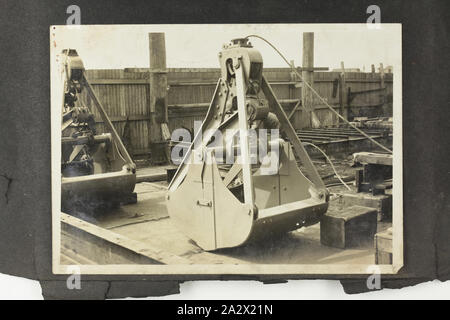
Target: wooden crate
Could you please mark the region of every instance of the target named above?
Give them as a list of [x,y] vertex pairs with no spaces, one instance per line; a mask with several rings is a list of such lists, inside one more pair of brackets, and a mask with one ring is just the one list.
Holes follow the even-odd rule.
[[320,239],[322,244],[328,246],[340,248],[357,247],[373,241],[377,226],[377,210],[369,207],[355,206],[344,208],[338,212],[328,213],[323,217],[320,223]]
[[374,243],[376,252],[375,255],[375,264],[392,264],[392,227],[382,232],[377,233],[375,236]]
[[341,202],[345,206],[349,207],[354,206],[361,206],[373,208],[377,209],[378,215],[378,221],[392,221],[392,194],[372,195],[371,193],[365,192],[353,193],[349,192],[342,195]]

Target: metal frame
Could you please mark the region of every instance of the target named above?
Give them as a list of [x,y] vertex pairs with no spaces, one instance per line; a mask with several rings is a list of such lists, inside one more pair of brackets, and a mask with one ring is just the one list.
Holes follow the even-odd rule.
[[[167,207],[172,220],[177,227],[203,249],[208,250],[239,246],[253,240],[279,233],[289,231],[318,222],[328,207],[328,192],[325,186],[271,88],[262,74],[262,58],[259,53],[249,45],[241,46],[234,44],[219,54],[223,78],[219,80],[207,114],[202,124],[169,186],[167,196]],[[279,160],[280,170],[276,174],[264,175],[259,169],[254,173],[250,160],[250,149],[248,135],[249,126],[247,110],[247,96],[249,77],[253,63],[261,65],[259,80],[261,90],[268,102],[269,111],[276,115],[289,142],[283,140]],[[215,159],[215,149],[207,146],[213,133],[205,134],[208,129],[224,130],[228,128],[238,130],[239,134],[240,163],[235,162],[226,174],[221,174]],[[234,194],[230,185],[234,178],[241,174],[242,199]],[[298,168],[291,145],[308,174],[308,179]],[[235,96],[237,100],[237,110],[225,108]],[[195,164],[194,159],[201,160]],[[226,119],[225,111],[229,112]]]

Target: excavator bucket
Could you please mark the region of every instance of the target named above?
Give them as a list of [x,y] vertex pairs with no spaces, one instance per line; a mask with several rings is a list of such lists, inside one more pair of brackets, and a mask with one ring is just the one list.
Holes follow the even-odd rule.
[[[132,160],[97,96],[85,76],[83,63],[75,50],[69,49],[63,51],[60,56],[61,64],[61,82],[62,122],[62,136],[61,140],[62,160],[61,168],[62,176],[62,210],[69,212],[78,208],[90,209],[107,204],[124,202],[131,198],[136,182],[136,172],[135,165]],[[107,133],[97,134],[94,107],[105,126]],[[87,105],[84,100],[91,100],[91,105]]]
[[180,164],[168,188],[167,205],[171,219],[180,230],[205,250],[212,250],[240,246],[249,242],[287,232],[317,223],[328,208],[329,194],[270,86],[262,74],[263,61],[259,52],[251,46],[247,39],[235,39],[218,54],[222,73],[205,119]]

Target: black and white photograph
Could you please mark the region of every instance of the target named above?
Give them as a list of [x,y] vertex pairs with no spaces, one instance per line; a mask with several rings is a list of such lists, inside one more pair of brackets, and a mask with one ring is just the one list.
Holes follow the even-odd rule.
[[402,24],[362,24],[219,24],[161,25],[56,25],[50,27],[52,211],[52,265],[54,274],[70,274],[77,270],[83,274],[301,274],[396,274],[403,265],[402,88]]

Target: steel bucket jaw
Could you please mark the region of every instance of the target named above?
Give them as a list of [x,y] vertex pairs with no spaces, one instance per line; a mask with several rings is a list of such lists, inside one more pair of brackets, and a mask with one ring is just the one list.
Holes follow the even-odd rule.
[[224,184],[215,160],[211,153],[207,153],[205,161],[187,164],[188,171],[186,177],[176,190],[167,192],[167,206],[171,219],[180,230],[202,248],[206,250],[239,246],[246,242],[250,235],[253,225],[255,208],[239,201],[236,197]]

